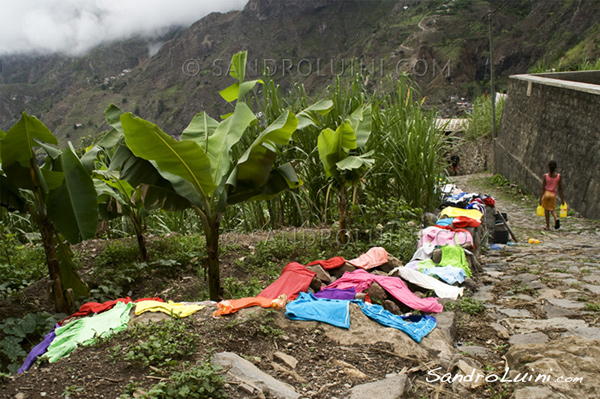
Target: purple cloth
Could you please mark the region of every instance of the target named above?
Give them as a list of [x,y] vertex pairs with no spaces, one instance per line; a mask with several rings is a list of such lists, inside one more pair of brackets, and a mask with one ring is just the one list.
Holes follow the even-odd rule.
[[22,366],[18,371],[18,373],[22,373],[26,371],[31,367],[38,357],[44,354],[56,336],[55,329],[59,327],[59,325],[55,324],[54,328],[46,335],[43,341],[32,349],[25,360]]
[[325,288],[318,292],[314,294],[314,297],[323,299],[324,298],[328,299],[343,300],[354,300],[356,293],[355,287],[351,287],[346,289],[330,288]]

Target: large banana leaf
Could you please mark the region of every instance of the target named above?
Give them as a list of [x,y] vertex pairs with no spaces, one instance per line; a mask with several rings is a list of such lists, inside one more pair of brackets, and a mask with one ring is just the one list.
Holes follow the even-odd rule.
[[84,283],[76,272],[76,267],[73,261],[73,254],[69,246],[60,241],[56,248],[56,254],[59,264],[60,275],[64,289],[72,289],[74,300],[77,300],[81,297],[85,297],[89,295],[89,287]]
[[345,121],[334,131],[328,128],[324,129],[320,134],[318,138],[318,148],[320,157],[324,167],[327,178],[338,175],[336,164],[349,156],[349,149],[356,149],[356,137],[353,129],[348,121]]
[[299,178],[291,164],[287,163],[275,169],[271,170],[267,179],[266,183],[258,187],[252,187],[246,186],[237,188],[228,194],[227,201],[230,205],[248,200],[268,200],[276,197],[284,191],[288,189],[300,187],[304,183]]
[[39,145],[36,141],[53,144],[59,144],[56,138],[45,125],[36,118],[23,112],[22,116],[18,122],[13,126],[9,130],[2,140],[2,146],[0,147],[3,169],[6,170],[6,167],[18,162],[23,167],[29,168],[31,160],[36,158],[32,147]]
[[309,126],[316,126],[318,123],[318,115],[324,115],[328,114],[331,110],[333,106],[333,102],[330,100],[321,100],[298,113],[296,116],[299,122],[297,129],[301,130]]
[[371,111],[371,105],[361,105],[349,116],[348,120],[355,132],[357,148],[362,148],[366,143],[371,133],[372,120]]
[[236,100],[240,100],[251,90],[252,90],[257,83],[263,83],[263,80],[256,80],[244,82],[245,76],[247,57],[247,52],[243,51],[235,54],[232,58],[230,69],[230,76],[239,80],[225,89],[220,91],[219,94],[228,102],[232,102]]
[[212,135],[208,139],[208,143],[206,151],[210,160],[211,175],[213,184],[217,186],[221,185],[223,177],[229,173],[231,162],[231,149],[240,139],[247,128],[257,118],[246,104],[242,102],[237,102],[235,110],[233,114],[225,120],[221,122]]
[[205,111],[196,115],[192,120],[186,129],[182,132],[181,139],[184,140],[195,140],[200,146],[206,150],[208,143],[208,137],[212,135],[219,125],[219,122],[209,116]]
[[0,175],[0,206],[6,207],[10,211],[16,210],[21,212],[25,211],[26,205],[24,200],[20,194],[18,189],[7,177]]
[[6,136],[6,132],[0,129],[0,174],[2,171],[1,165],[2,163],[2,155],[1,157],[2,152],[1,147],[2,149],[2,139]]
[[50,191],[47,200],[48,215],[62,235],[71,243],[77,243],[84,239],[93,238],[96,233],[98,218],[98,211],[97,196],[92,179],[70,147],[62,151],[59,161],[64,175],[63,184],[58,188]]
[[216,187],[211,171],[211,161],[205,151],[193,140],[177,141],[170,137],[154,124],[134,116],[129,113],[121,115],[121,121],[127,145],[136,156],[148,160],[154,161],[160,170],[182,177],[198,189],[205,198],[213,193]]

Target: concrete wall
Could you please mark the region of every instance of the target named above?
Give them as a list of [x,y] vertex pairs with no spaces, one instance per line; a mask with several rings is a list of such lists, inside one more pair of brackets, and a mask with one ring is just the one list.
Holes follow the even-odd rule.
[[[565,198],[569,206],[589,218],[600,219],[600,86],[596,84],[570,81],[565,80],[567,74],[561,74],[561,79],[550,78],[554,74],[516,75],[510,77],[508,93],[498,135],[494,142],[494,172],[501,174],[513,182],[522,184],[537,197],[541,188],[542,175],[547,172],[547,162],[552,159],[557,161],[559,173],[564,177],[563,184]],[[587,78],[582,74],[574,76],[578,79],[593,82],[600,81],[600,72],[586,72]]]

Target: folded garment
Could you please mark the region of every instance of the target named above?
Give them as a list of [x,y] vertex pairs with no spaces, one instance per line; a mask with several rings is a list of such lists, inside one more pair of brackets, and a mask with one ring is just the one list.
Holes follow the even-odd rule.
[[381,247],[373,247],[367,251],[367,253],[363,254],[357,258],[347,262],[356,267],[367,270],[381,265],[387,263],[388,261],[387,251]]
[[457,231],[443,227],[436,226],[432,226],[424,229],[419,232],[421,238],[418,242],[418,247],[420,247],[427,243],[434,245],[445,245],[449,244],[456,245],[462,245],[467,244],[473,247],[473,239],[471,233],[466,230],[462,230]]
[[349,300],[339,300],[316,298],[313,294],[301,292],[297,299],[287,304],[285,313],[287,317],[293,320],[312,321],[318,321],[327,323],[339,327],[348,329],[350,327],[349,304]]
[[428,260],[419,261],[417,270],[425,274],[432,276],[437,276],[444,281],[449,284],[460,283],[464,282],[466,275],[465,271],[459,267],[447,266],[441,267],[430,259]]
[[436,225],[437,226],[448,226],[453,224],[453,218],[445,218],[437,220]]
[[374,304],[367,304],[361,301],[357,300],[355,302],[360,306],[363,313],[372,319],[385,326],[395,328],[404,332],[411,337],[414,341],[419,342],[436,327],[436,319],[433,317],[428,315],[424,316],[402,316],[396,315],[384,309],[382,306]]
[[[128,303],[132,302],[131,297],[127,297],[114,300],[107,301],[103,303],[92,302],[88,302],[82,305],[78,311],[57,324],[62,325],[66,321],[72,318],[77,317],[86,316],[92,314],[97,314],[111,309],[119,302]],[[152,298],[142,298],[133,302],[135,303],[143,301],[155,301],[162,302],[163,300],[157,297]]]
[[316,265],[320,265],[321,266],[326,270],[338,268],[342,266],[346,262],[344,258],[340,256],[336,256],[327,260],[319,260],[313,261],[307,264],[306,266]]
[[275,299],[285,294],[289,300],[293,300],[297,297],[299,293],[307,291],[313,278],[317,274],[314,272],[309,270],[304,266],[295,262],[291,262],[286,266],[277,280],[271,284],[256,296],[272,299]]
[[284,294],[275,299],[271,299],[257,296],[258,297],[249,297],[222,301],[216,304],[218,310],[213,313],[215,317],[234,313],[241,309],[254,306],[260,306],[264,308],[274,308],[278,309],[284,307],[287,301],[287,296]]
[[340,300],[353,300],[356,295],[356,291],[354,287],[351,287],[346,289],[328,288],[327,287],[315,293],[314,292],[314,297],[318,298],[322,298]]
[[47,358],[51,364],[63,357],[67,356],[79,345],[89,345],[95,343],[98,337],[104,337],[116,332],[126,329],[130,318],[129,313],[134,304],[128,303],[118,302],[112,309],[93,316],[79,319],[60,327],[55,330],[56,337],[52,342],[43,358]]
[[411,261],[416,261],[420,260],[429,259],[432,257],[433,252],[435,249],[435,245],[428,242],[424,242],[422,246],[418,247],[411,259]]
[[410,268],[404,267],[397,267],[390,272],[390,274],[395,272],[399,273],[400,277],[405,280],[420,287],[431,290],[434,290],[437,296],[441,298],[445,298],[455,300],[464,293],[464,288],[450,285],[436,279],[426,274]]
[[463,269],[467,277],[472,277],[472,273],[469,266],[468,262],[466,259],[465,251],[462,247],[454,245],[445,245],[441,247],[442,256],[438,266],[442,267],[449,266],[457,267]]
[[411,308],[420,310],[426,312],[442,312],[443,308],[436,298],[420,298],[414,295],[402,280],[398,277],[374,275],[360,269],[351,272],[347,272],[340,278],[331,284],[326,288],[337,288],[344,289],[354,287],[358,293],[362,292],[369,288],[374,280],[391,295],[395,298]]
[[480,221],[483,215],[479,210],[473,209],[464,209],[453,207],[445,207],[440,214],[440,218],[444,216],[449,217],[466,216],[476,220]]
[[481,225],[481,222],[477,220],[470,218],[466,216],[458,216],[453,219],[452,226],[456,228],[473,227],[475,228]]
[[136,304],[135,310],[135,314],[139,315],[145,312],[160,312],[182,318],[190,315],[204,308],[204,305],[192,305],[179,303],[175,303],[171,301],[167,303],[156,301],[144,301]]
[[43,341],[37,345],[30,351],[23,364],[21,368],[18,369],[18,373],[22,373],[30,369],[39,356],[43,355],[47,350],[50,345],[56,336],[55,332],[56,328],[61,327],[56,323],[52,330],[45,336]]

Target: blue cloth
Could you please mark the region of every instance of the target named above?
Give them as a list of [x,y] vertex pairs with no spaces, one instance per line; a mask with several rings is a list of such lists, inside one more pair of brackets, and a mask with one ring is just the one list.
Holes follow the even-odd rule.
[[355,287],[350,287],[346,289],[330,288],[327,287],[313,294],[315,298],[327,299],[346,300],[353,300],[356,295],[356,291]]
[[381,305],[369,304],[359,300],[355,300],[354,302],[358,304],[365,315],[383,325],[401,330],[411,337],[414,341],[419,342],[436,327],[436,319],[433,317],[428,315],[424,316],[402,316],[396,315],[384,309]]
[[452,266],[446,266],[442,267],[437,267],[420,270],[419,271],[431,276],[436,276],[444,281],[449,284],[453,284],[456,282],[460,283],[464,282],[466,275],[465,271],[460,268]]
[[55,329],[60,326],[56,323],[52,330],[45,336],[44,340],[32,349],[31,350],[20,369],[18,369],[18,373],[22,373],[30,369],[39,356],[43,355],[47,350],[50,345],[56,336]]
[[301,292],[297,299],[287,304],[285,313],[287,317],[293,320],[316,321],[324,322],[339,327],[349,329],[350,325],[349,308],[349,300],[344,300],[322,299],[317,298],[311,293]]
[[444,219],[439,219],[436,223],[437,226],[448,226],[452,224],[453,220],[453,218],[442,218]]

